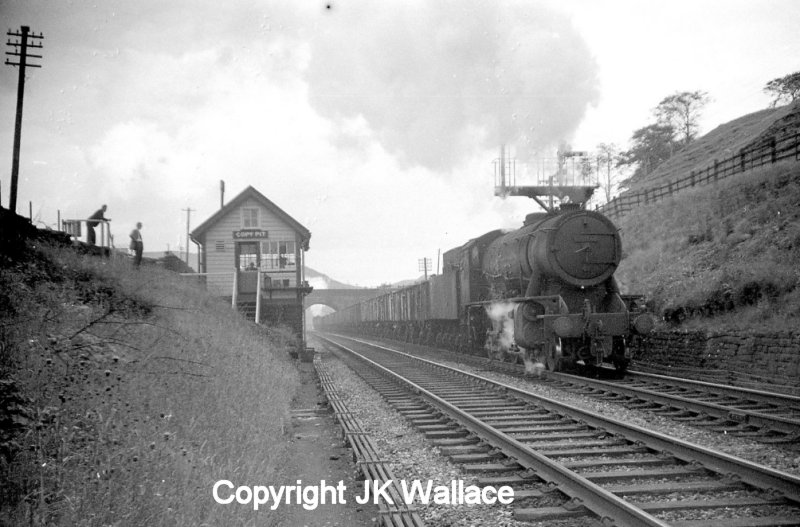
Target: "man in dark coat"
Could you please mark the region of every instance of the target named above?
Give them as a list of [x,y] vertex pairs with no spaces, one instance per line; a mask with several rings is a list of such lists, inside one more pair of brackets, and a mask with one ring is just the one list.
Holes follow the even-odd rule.
[[104,214],[107,209],[107,205],[103,204],[102,207],[92,214],[89,218],[87,222],[87,241],[89,245],[95,245],[96,239],[95,227],[100,223],[100,220],[110,221],[110,218],[105,218]]
[[130,233],[131,242],[130,243],[130,248],[134,253],[134,266],[139,267],[142,261],[143,245],[143,241],[142,236],[140,231],[142,227],[142,223],[138,222],[135,229]]

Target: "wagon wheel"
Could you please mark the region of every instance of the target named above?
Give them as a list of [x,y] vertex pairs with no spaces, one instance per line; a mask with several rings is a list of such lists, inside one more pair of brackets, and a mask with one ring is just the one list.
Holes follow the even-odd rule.
[[545,363],[547,370],[550,371],[558,372],[562,370],[562,356],[561,343],[560,339],[555,339],[555,341],[547,344],[546,343]]

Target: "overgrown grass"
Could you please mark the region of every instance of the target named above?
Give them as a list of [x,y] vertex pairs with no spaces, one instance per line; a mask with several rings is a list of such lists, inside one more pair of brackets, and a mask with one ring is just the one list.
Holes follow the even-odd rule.
[[800,320],[800,224],[800,163],[782,163],[766,169],[744,173],[715,184],[685,191],[669,200],[641,207],[617,221],[622,231],[625,256],[617,273],[625,290],[647,294],[653,310],[664,315],[669,322],[715,329],[785,330],[796,326]]
[[133,270],[127,260],[79,256],[68,248],[39,247],[24,261],[0,269],[0,399],[8,417],[2,436],[2,506],[0,524],[56,525],[265,525],[269,512],[252,513],[247,507],[216,505],[210,491],[215,480],[228,479],[237,484],[270,484],[280,481],[288,411],[297,381],[297,373],[282,346],[291,338],[283,329],[266,329],[247,322],[223,302],[210,297],[175,274],[152,267]]

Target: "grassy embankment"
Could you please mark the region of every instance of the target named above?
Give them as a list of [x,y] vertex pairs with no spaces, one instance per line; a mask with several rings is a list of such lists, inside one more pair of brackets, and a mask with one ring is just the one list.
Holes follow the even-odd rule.
[[668,321],[687,329],[785,331],[800,326],[800,177],[800,163],[782,163],[774,166],[733,176],[712,185],[686,190],[668,200],[640,208],[616,221],[622,232],[625,255],[617,274],[625,291],[646,294],[655,313],[664,314]]
[[211,497],[212,483],[223,478],[238,484],[270,484],[284,480],[280,473],[286,438],[287,410],[297,382],[297,373],[283,347],[286,332],[265,329],[245,321],[226,304],[203,293],[174,274],[148,265],[136,272],[126,259],[80,256],[70,249],[29,245],[20,258],[0,253],[0,401],[5,412],[0,438],[0,468],[2,472],[0,525],[263,525],[270,512],[254,513],[245,506],[216,504]]

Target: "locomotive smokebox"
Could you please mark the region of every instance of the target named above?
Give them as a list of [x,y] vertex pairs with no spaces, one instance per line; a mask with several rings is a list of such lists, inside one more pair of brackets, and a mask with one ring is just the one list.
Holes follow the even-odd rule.
[[529,258],[538,263],[542,272],[547,275],[557,277],[575,286],[588,287],[600,284],[613,274],[621,260],[621,240],[616,228],[610,220],[601,214],[590,211],[576,211],[571,213],[561,214],[547,220],[540,225]]
[[584,210],[576,210],[534,218],[520,229],[500,237],[492,242],[486,251],[483,261],[484,272],[489,276],[509,282],[529,280],[534,273],[553,278],[575,287],[592,287],[600,284],[612,276],[621,259],[621,239],[615,226],[608,218],[596,212]]

